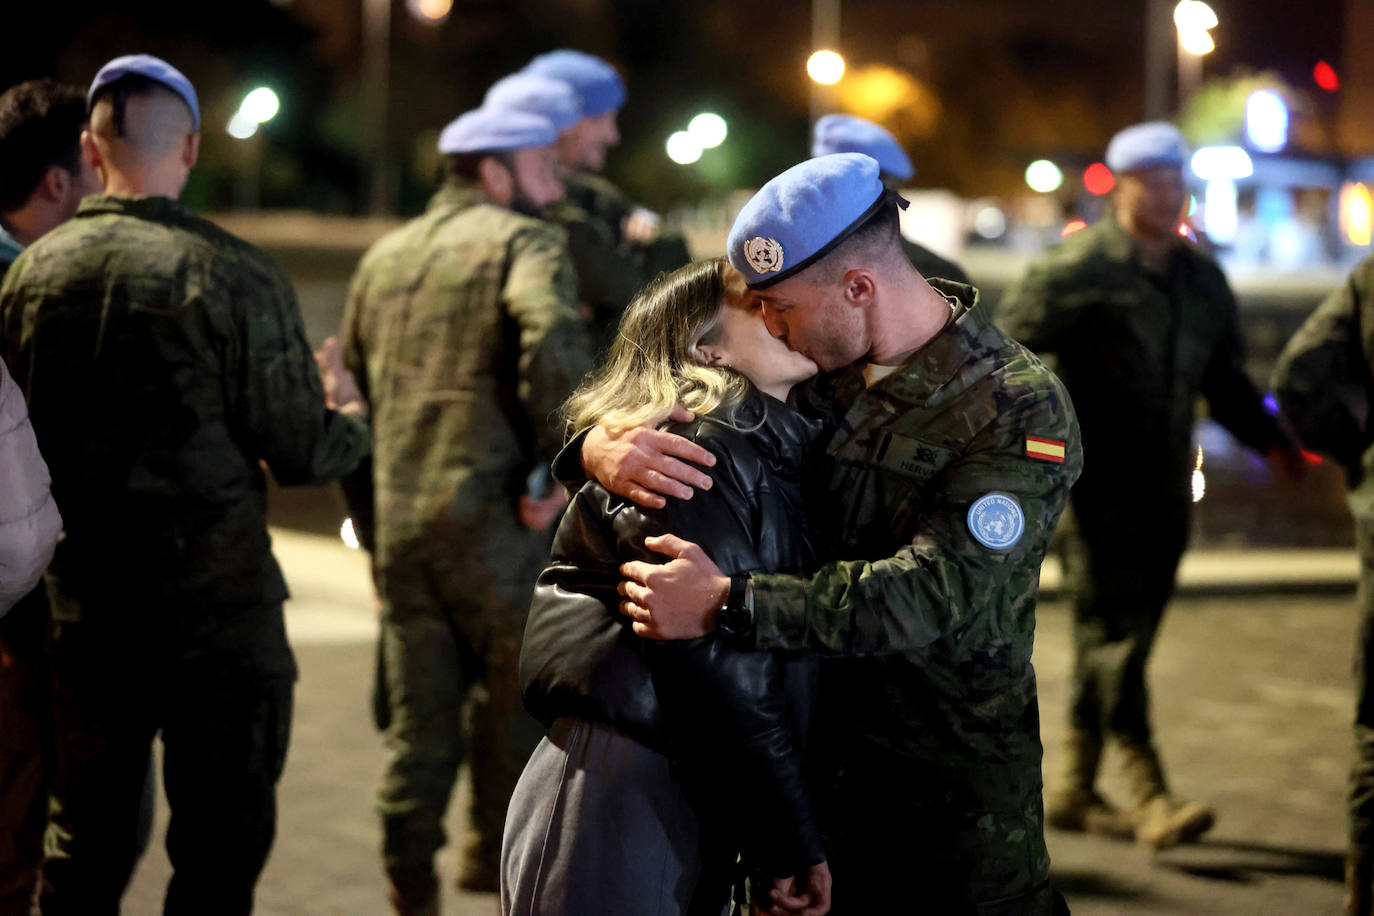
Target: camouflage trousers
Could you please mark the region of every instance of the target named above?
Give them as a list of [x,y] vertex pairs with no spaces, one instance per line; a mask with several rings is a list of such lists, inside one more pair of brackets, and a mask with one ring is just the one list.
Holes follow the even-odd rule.
[[471,823],[473,849],[495,870],[509,800],[525,764],[543,736],[543,727],[523,709],[518,682],[520,645],[535,580],[547,560],[550,536],[511,526],[475,544],[438,534],[397,553],[374,571],[382,604],[380,670],[383,681],[386,763],[376,803],[383,827],[383,859],[387,870],[427,867],[447,840],[443,822],[460,765],[468,761],[472,776]]
[[[41,585],[11,610],[0,626],[10,664],[0,668],[0,916],[30,916],[37,894],[44,852],[44,834],[48,817],[49,784],[55,764],[51,719],[51,674],[48,656],[48,614],[46,598]],[[136,861],[146,850],[151,836],[156,782],[150,760],[140,801],[135,856]]]
[[164,749],[164,787],[172,814],[165,844],[174,871],[165,898],[165,914],[246,914],[252,911],[254,886],[270,851],[276,827],[276,785],[283,771],[291,724],[294,672],[286,645],[280,605],[251,611],[277,643],[263,659],[254,651],[170,652],[152,636],[131,637],[109,625],[61,622],[54,624],[51,654],[55,756],[41,900],[46,916],[114,916],[142,847],[139,825],[154,737],[160,734]]
[[1185,540],[1186,522],[1171,527],[1090,538],[1072,527],[1062,532],[1065,575],[1072,601],[1074,656],[1068,715],[1070,727],[1101,740],[1111,738],[1125,743],[1148,744],[1151,739],[1146,665],[1173,587]]

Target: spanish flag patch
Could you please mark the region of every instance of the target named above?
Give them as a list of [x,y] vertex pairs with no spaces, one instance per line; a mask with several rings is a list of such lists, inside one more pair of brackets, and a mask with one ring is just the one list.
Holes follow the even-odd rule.
[[1032,458],[1064,464],[1066,451],[1064,442],[1060,441],[1030,436],[1026,436],[1026,455]]

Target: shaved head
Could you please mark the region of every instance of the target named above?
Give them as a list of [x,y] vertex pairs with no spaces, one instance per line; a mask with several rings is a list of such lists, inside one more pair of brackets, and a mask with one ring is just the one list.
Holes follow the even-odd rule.
[[178,196],[198,153],[198,138],[191,110],[179,95],[157,82],[136,75],[123,78],[98,92],[92,106],[88,132],[89,158],[100,168],[109,189],[111,176],[117,178],[112,193],[158,193],[173,197]]

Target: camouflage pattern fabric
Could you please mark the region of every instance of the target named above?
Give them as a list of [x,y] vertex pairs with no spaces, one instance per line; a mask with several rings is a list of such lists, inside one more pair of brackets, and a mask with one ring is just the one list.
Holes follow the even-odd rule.
[[175,872],[168,894],[168,912],[246,912],[275,831],[275,788],[285,758],[295,673],[281,607],[287,589],[268,545],[264,461],[283,484],[323,484],[349,471],[369,449],[364,427],[325,408],[322,388],[291,288],[281,271],[261,252],[163,197],[87,196],[74,217],[25,250],[0,286],[0,332],[49,465],[66,532],[46,580],[55,634],[51,649],[55,758],[42,906],[49,913],[113,913],[141,847],[138,826],[152,740],[160,730],[166,747],[165,786],[177,812],[168,846]]
[[[832,791],[823,794],[823,821],[834,840],[835,913],[887,912],[899,900],[917,900],[931,912],[960,913],[1001,900],[1008,907],[977,912],[1051,913],[1057,899],[1047,885],[1049,860],[1043,837],[1037,694],[1031,660],[1039,569],[1052,532],[1082,463],[1073,409],[1062,386],[1040,361],[989,324],[971,287],[936,280],[935,287],[959,300],[945,329],[896,372],[867,389],[858,366],[822,378],[802,392],[803,409],[827,418],[835,431],[812,492],[834,493],[842,504],[824,508],[817,529],[832,557],[855,558],[830,561],[809,578],[754,575],[757,648],[804,650],[839,656],[824,664],[816,747],[834,747],[838,776]],[[973,535],[983,517],[973,507],[991,493],[1018,504],[1025,529],[1002,548],[986,546]]]
[[1195,454],[1190,441],[1198,397],[1205,398],[1212,417],[1244,443],[1262,452],[1280,441],[1275,420],[1265,413],[1255,386],[1244,373],[1236,301],[1214,260],[1180,239],[1164,275],[1153,273],[1143,265],[1131,237],[1111,217],[1067,238],[1034,264],[999,305],[998,322],[1008,334],[1049,361],[1071,393],[1081,426],[1086,463],[1062,526],[1067,580],[1073,600],[1075,657],[1069,719],[1072,727],[1101,742],[1106,736],[1139,745],[1151,741],[1145,668],[1187,538]]
[[647,243],[631,243],[623,236],[622,223],[638,206],[620,189],[602,176],[578,171],[565,179],[566,197],[556,208],[554,218],[570,230],[570,243],[586,305],[591,309],[598,344],[603,350],[613,338],[621,314],[631,298],[647,282],[662,273],[672,271],[690,262],[691,256],[681,235],[666,233]]
[[1345,284],[1331,294],[1309,317],[1282,351],[1271,382],[1283,412],[1305,447],[1325,453],[1340,463],[1347,473],[1349,506],[1356,520],[1356,537],[1361,566],[1358,594],[1360,622],[1355,650],[1356,713],[1354,724],[1356,758],[1350,773],[1348,811],[1352,862],[1362,886],[1356,889],[1367,906],[1374,893],[1374,473],[1374,438],[1367,423],[1374,389],[1374,340],[1369,329],[1374,326],[1374,256],[1357,266]]
[[[351,470],[369,448],[365,427],[324,407],[323,392],[293,292],[281,270],[262,253],[165,197],[124,198],[96,194],[83,200],[75,216],[28,248],[10,269],[0,290],[0,342],[12,373],[27,396],[33,425],[51,471],[53,495],[63,513],[65,532],[48,575],[59,593],[70,598],[53,612],[79,614],[85,601],[113,594],[138,594],[153,602],[253,608],[278,604],[288,595],[269,546],[263,460],[281,484],[323,484]],[[222,613],[216,637],[252,643],[252,632],[234,632],[233,614]],[[196,629],[196,614],[167,623]]]
[[342,333],[344,361],[357,375],[372,415],[376,520],[374,577],[382,603],[382,656],[390,707],[386,740],[389,758],[378,799],[387,868],[426,866],[444,841],[442,819],[458,767],[469,751],[461,713],[472,689],[478,686],[467,731],[471,737],[476,841],[494,870],[509,793],[543,730],[521,708],[516,673],[520,636],[536,578],[547,556],[551,534],[530,532],[517,518],[517,500],[533,467],[554,457],[563,438],[556,411],[590,366],[589,345],[576,305],[575,278],[562,229],[491,205],[475,188],[451,184],[436,193],[426,213],[385,237],[366,254],[352,283]]

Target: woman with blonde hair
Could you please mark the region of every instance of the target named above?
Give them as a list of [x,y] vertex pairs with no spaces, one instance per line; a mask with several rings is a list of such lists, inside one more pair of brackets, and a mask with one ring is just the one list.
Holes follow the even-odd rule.
[[[749,571],[804,572],[816,564],[801,495],[801,473],[820,428],[784,403],[792,387],[815,373],[816,365],[767,333],[758,303],[723,258],[693,263],[653,283],[628,307],[606,362],[566,405],[571,429],[630,428],[685,406],[697,419],[670,428],[714,453],[711,488],[657,510],[637,506],[588,481],[568,506],[533,601],[520,662],[525,704],[549,729],[521,777],[508,812],[502,854],[502,907],[507,914],[721,914],[744,865],[763,908],[772,887],[791,891],[797,880],[811,890],[808,913],[819,916],[829,909],[829,873],[808,791],[804,747],[817,671],[811,657],[735,650],[719,635],[668,643],[640,641],[618,609],[621,562],[663,559],[644,547],[645,537],[669,532],[709,546],[721,570],[736,577],[725,609],[746,603]],[[717,626],[726,633],[735,617],[723,612]]]

